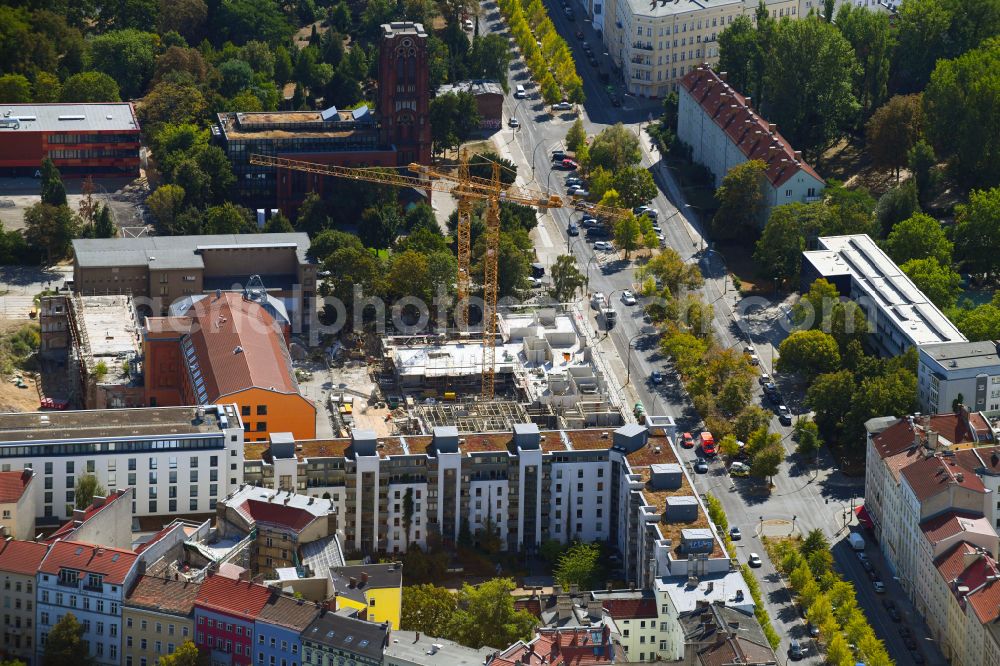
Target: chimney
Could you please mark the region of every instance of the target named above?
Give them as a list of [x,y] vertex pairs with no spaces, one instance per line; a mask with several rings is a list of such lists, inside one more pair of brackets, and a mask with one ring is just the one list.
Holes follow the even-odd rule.
[[76,509],[74,508],[72,517],[73,521],[83,521],[86,515],[86,511],[82,509]]
[[560,620],[572,618],[573,614],[572,607],[572,602],[569,595],[564,594],[557,596],[557,616]]
[[360,575],[360,581],[362,585],[366,584],[368,582],[369,576],[366,572],[362,572]]
[[746,104],[747,108],[752,110],[752,97],[750,96],[746,96],[745,99]]
[[354,589],[357,585],[357,579],[354,577],[350,577],[349,580],[349,587]]
[[718,72],[718,78],[723,82],[727,81],[728,72],[724,71],[720,72]]
[[611,581],[607,581],[606,584],[606,588],[607,592],[611,592],[613,589],[613,585]]
[[777,131],[777,125],[774,123],[768,123],[768,127],[769,131],[773,133]]

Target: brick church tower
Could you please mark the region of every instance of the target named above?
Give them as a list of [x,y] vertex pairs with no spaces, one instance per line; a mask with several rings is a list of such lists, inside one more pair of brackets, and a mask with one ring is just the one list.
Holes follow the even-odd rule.
[[399,166],[415,162],[429,165],[431,160],[431,131],[429,119],[430,90],[429,85],[429,66],[427,48],[427,35],[421,23],[405,22],[395,22],[383,25],[379,59],[379,98],[377,111],[381,127],[382,143],[396,146]]

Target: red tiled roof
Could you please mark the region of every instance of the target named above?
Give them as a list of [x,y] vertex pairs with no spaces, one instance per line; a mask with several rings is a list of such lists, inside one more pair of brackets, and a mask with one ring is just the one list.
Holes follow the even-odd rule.
[[149,576],[142,576],[126,600],[126,605],[186,616],[191,614],[201,584],[182,580],[174,580]]
[[657,610],[655,601],[652,599],[607,599],[602,602],[603,607],[607,610],[610,616],[616,619],[648,619],[657,617]]
[[980,447],[976,448],[964,449],[956,452],[956,458],[961,466],[974,471],[982,469],[995,474],[1000,472],[1000,447]]
[[541,604],[539,599],[535,598],[523,598],[514,600],[514,606],[515,610],[525,610],[527,611],[537,618],[541,618]]
[[939,557],[935,565],[941,575],[949,585],[958,578],[959,578],[967,566],[967,558],[971,558],[977,554],[976,547],[963,540],[947,553]]
[[9,539],[0,543],[0,571],[26,575],[33,575],[37,573],[40,564],[44,558],[49,548],[47,544]]
[[0,503],[16,503],[21,498],[33,477],[33,473],[29,468],[21,471],[0,472]]
[[[1000,618],[1000,565],[988,554],[977,553],[975,547],[963,541],[948,554],[939,559],[936,565],[939,571],[960,602],[964,600],[971,605],[979,621],[984,624],[993,622]],[[958,591],[959,584],[968,589],[968,593]]]
[[281,329],[270,314],[258,303],[244,299],[241,293],[223,292],[221,297],[210,296],[196,302],[186,314],[194,319],[191,338],[202,374],[205,379],[209,401],[216,401],[222,397],[255,387],[287,394],[299,392]]
[[906,450],[914,444],[914,430],[907,419],[901,419],[872,438],[873,446],[877,454],[884,459]]
[[48,543],[52,543],[59,539],[65,540],[80,526],[76,524],[79,519],[81,523],[85,523],[105,508],[109,506],[115,501],[123,497],[128,491],[128,489],[121,489],[107,495],[100,504],[95,506],[93,503],[87,507],[81,519],[73,518],[63,525],[55,532],[45,539]]
[[[605,626],[598,628],[540,629],[533,640],[528,643],[519,642],[502,652],[491,662],[491,666],[513,666],[518,663],[528,666],[581,666],[610,663],[617,661],[624,661],[624,653],[611,641],[609,628]],[[593,640],[594,634],[599,634],[597,643]]]
[[959,486],[976,492],[985,493],[986,489],[979,477],[971,471],[962,468],[952,456],[935,456],[911,464],[902,470],[902,475],[907,481],[919,501],[923,501],[941,492],[949,485]]
[[266,523],[288,527],[299,533],[317,517],[305,509],[283,505],[279,502],[265,502],[249,498],[237,507],[238,512],[249,520],[260,523]]
[[213,611],[221,612],[252,621],[259,615],[271,596],[271,590],[264,586],[245,581],[239,581],[214,574],[203,582],[195,600],[195,605]]
[[[1000,581],[994,578],[972,592],[968,598],[980,622],[984,624],[991,623],[1000,618]],[[995,562],[989,558],[992,563],[991,575],[996,576],[1000,575]]]
[[822,183],[822,179],[815,170],[802,159],[801,155],[797,156],[788,142],[776,129],[772,130],[768,122],[750,109],[744,97],[727,84],[707,66],[698,66],[682,78],[681,85],[726,134],[734,145],[750,160],[762,160],[767,166],[766,174],[769,181],[774,187],[780,186],[802,170]]
[[963,512],[952,510],[924,521],[919,527],[929,542],[933,544],[956,536],[970,530],[986,533],[993,532],[988,520],[980,516],[973,515]]
[[39,567],[39,572],[56,575],[64,568],[86,573],[102,574],[105,583],[122,584],[136,562],[138,557],[134,551],[111,548],[106,548],[96,545],[66,541],[59,541],[54,543]]
[[767,647],[741,637],[728,637],[699,652],[699,660],[703,666],[728,666],[732,664],[777,664],[774,653]]

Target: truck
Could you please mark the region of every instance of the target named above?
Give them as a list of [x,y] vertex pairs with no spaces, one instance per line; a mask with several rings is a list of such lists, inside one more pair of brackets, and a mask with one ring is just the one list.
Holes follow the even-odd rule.
[[858,551],[864,551],[865,547],[865,542],[863,537],[859,534],[853,532],[848,535],[848,540],[853,550]]

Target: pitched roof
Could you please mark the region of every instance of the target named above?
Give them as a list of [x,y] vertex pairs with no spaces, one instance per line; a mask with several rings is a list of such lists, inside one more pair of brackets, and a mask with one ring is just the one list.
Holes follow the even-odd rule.
[[57,576],[62,568],[83,572],[103,575],[105,583],[122,585],[139,557],[134,551],[105,547],[78,542],[58,541],[54,543],[39,567],[39,572]]
[[940,515],[921,522],[920,528],[927,540],[933,544],[952,538],[966,532],[972,531],[987,534],[995,534],[990,522],[983,517],[959,511],[951,510]]
[[657,607],[654,599],[643,598],[641,599],[606,599],[602,601],[602,605],[607,610],[609,615],[615,619],[642,619],[657,618]]
[[912,447],[914,443],[914,430],[908,419],[899,419],[897,422],[871,438],[873,447],[877,454],[883,459],[895,455]]
[[55,532],[45,539],[46,542],[53,543],[58,539],[67,540],[84,524],[98,514],[103,510],[129,493],[129,488],[116,490],[103,498],[96,498],[83,512],[82,516],[76,518],[76,515],[63,525]]
[[534,639],[527,643],[519,641],[502,652],[491,662],[491,666],[512,666],[518,663],[528,666],[583,666],[591,664],[600,664],[624,661],[624,652],[611,638],[610,629],[605,625],[600,627],[589,627],[553,629],[545,628],[539,630]]
[[986,489],[979,477],[969,470],[962,468],[952,456],[938,456],[923,459],[908,466],[902,470],[902,474],[920,502],[934,496],[943,491],[949,486],[959,486],[975,492],[985,493]]
[[937,559],[935,566],[940,574],[949,585],[961,576],[962,572],[967,568],[968,563],[975,557],[977,557],[977,550],[975,546],[964,541],[962,541],[949,551]]
[[295,630],[300,633],[306,629],[318,615],[321,607],[314,603],[286,596],[279,593],[273,593],[265,604],[257,618],[257,621],[277,625]]
[[1000,565],[987,553],[977,552],[976,548],[970,544],[963,542],[937,561],[936,566],[955,596],[971,605],[979,621],[984,624],[993,622],[1000,618]]
[[204,378],[205,397],[200,399],[203,404],[217,401],[221,398],[254,387],[286,394],[297,394],[299,390],[284,337],[273,317],[258,303],[243,298],[242,294],[224,291],[221,295],[203,299],[195,303],[187,314],[195,320],[192,332],[188,338],[193,346],[194,359],[186,355],[195,385],[199,376]]
[[35,575],[48,550],[48,544],[8,539],[0,543],[0,571],[26,575]]
[[745,97],[736,91],[707,66],[698,66],[681,79],[681,85],[701,107],[726,134],[731,142],[750,160],[762,160],[766,165],[766,175],[772,186],[778,187],[802,171],[823,183],[822,177],[796,153],[785,138],[771,124],[750,109]]
[[365,600],[365,591],[369,589],[396,588],[402,587],[402,566],[394,563],[386,564],[358,565],[330,568],[330,577],[334,591],[338,595],[361,601]]
[[141,608],[172,614],[187,616],[191,614],[201,583],[148,576],[142,576],[125,601],[126,606]]
[[336,612],[329,611],[317,616],[302,633],[302,639],[340,650],[380,660],[387,641],[389,631],[388,625],[370,622]]
[[247,581],[240,581],[217,575],[208,577],[202,584],[195,599],[195,605],[208,610],[221,612],[252,621],[256,619],[270,598],[271,594],[270,588]]
[[768,647],[741,637],[728,637],[710,646],[699,653],[699,660],[703,666],[727,666],[731,664],[749,664],[753,665],[768,664],[777,664],[777,660],[773,651]]
[[310,512],[300,508],[253,499],[248,499],[236,507],[237,511],[246,518],[257,523],[266,523],[290,528],[299,533],[308,526],[317,517]]
[[31,469],[27,469],[20,471],[0,472],[0,503],[16,503],[22,496],[33,478],[33,473]]

